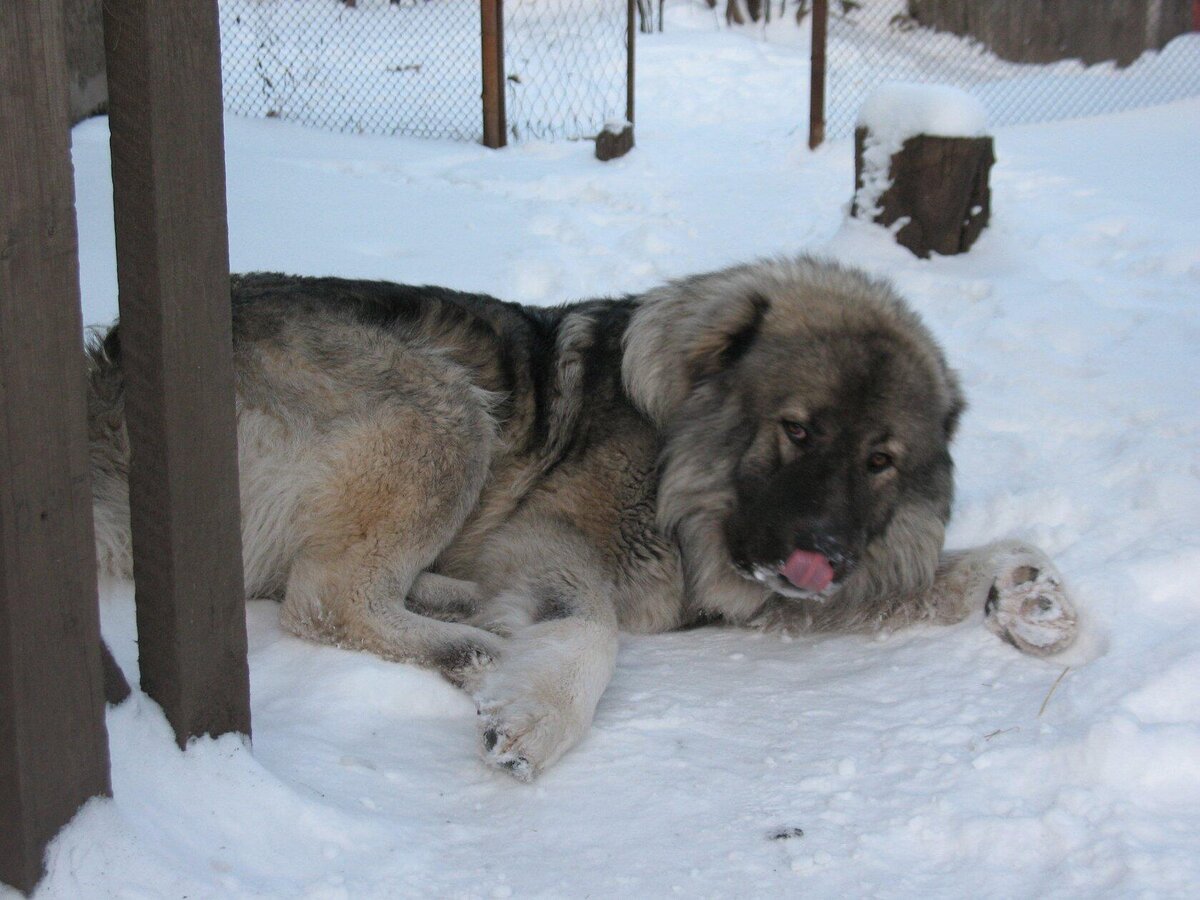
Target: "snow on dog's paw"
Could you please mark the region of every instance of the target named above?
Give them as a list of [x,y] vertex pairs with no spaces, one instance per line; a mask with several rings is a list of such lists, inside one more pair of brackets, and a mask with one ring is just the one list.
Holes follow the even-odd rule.
[[520,754],[515,748],[517,744],[511,735],[497,722],[490,719],[485,721],[483,733],[484,759],[492,767],[507,771],[520,781],[528,783],[534,778],[535,770],[528,758]]
[[1036,656],[1046,656],[1060,652],[1070,646],[1077,636],[1078,616],[1074,605],[1064,589],[1061,576],[1050,560],[1040,551],[1024,545],[1015,545],[1000,552],[995,559],[997,574],[989,588],[985,605],[985,620],[992,631],[1022,651]]
[[498,640],[491,646],[475,641],[459,641],[447,645],[435,654],[435,666],[444,677],[457,687],[470,691],[481,682],[487,672],[494,667],[500,654]]
[[541,771],[559,758],[574,742],[573,732],[561,711],[523,698],[511,701],[478,700],[483,758],[488,765],[505,772],[522,782],[531,782]]

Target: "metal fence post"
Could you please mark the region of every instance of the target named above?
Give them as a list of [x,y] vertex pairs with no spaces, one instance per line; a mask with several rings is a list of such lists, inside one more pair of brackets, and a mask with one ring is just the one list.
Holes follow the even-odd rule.
[[503,0],[481,0],[481,46],[483,126],[483,144],[491,149],[506,146],[505,75],[503,28]]

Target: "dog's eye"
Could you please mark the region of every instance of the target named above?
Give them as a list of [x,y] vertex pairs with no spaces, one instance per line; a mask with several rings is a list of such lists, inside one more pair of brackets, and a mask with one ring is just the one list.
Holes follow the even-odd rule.
[[879,473],[887,470],[893,467],[894,461],[891,455],[881,451],[877,451],[870,454],[868,458],[867,465],[870,472],[875,473]]
[[786,434],[791,441],[798,446],[803,445],[809,440],[810,434],[809,429],[803,424],[798,422],[787,420],[782,420],[781,425]]

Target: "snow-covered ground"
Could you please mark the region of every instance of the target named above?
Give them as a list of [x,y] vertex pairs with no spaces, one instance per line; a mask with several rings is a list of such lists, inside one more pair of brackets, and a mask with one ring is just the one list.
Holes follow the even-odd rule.
[[[115,799],[91,802],[52,846],[41,897],[546,897],[747,896],[1013,897],[1194,896],[1200,884],[1200,529],[1200,99],[1100,118],[997,129],[992,224],[968,256],[917,261],[880,229],[845,219],[854,179],[849,142],[805,149],[807,59],[804,50],[712,28],[709,18],[686,16],[639,44],[639,145],[628,158],[601,165],[585,143],[529,143],[497,152],[457,143],[331,135],[275,121],[226,120],[232,267],[439,283],[539,304],[629,290],[762,254],[817,251],[893,278],[944,343],[972,401],[956,446],[959,490],[949,542],[959,546],[1019,534],[1052,552],[1087,614],[1085,641],[1066,660],[1036,661],[999,642],[976,621],[885,636],[794,639],[721,628],[622,640],[616,676],[587,739],[531,787],[486,769],[476,758],[476,718],[470,700],[429,672],[301,641],[281,632],[273,605],[249,604],[254,743],[202,739],[180,753],[158,709],[140,693],[108,714]],[[85,321],[106,323],[116,311],[106,124],[101,118],[74,130]],[[126,671],[137,669],[131,587],[124,583],[103,585],[103,629]]]

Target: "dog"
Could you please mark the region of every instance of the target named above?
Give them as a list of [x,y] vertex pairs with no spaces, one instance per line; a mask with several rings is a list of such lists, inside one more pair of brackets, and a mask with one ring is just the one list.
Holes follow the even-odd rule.
[[[929,331],[888,283],[831,262],[806,256],[759,261],[669,283],[640,295],[539,309],[437,287],[267,274],[234,276],[231,283],[243,553],[248,596],[277,598],[284,628],[302,637],[434,668],[473,694],[478,708],[484,761],[527,782],[555,761],[584,735],[615,666],[618,630],[654,634],[709,620],[795,632],[889,629],[912,622],[955,623],[979,609],[990,629],[1028,654],[1062,651],[1077,634],[1077,613],[1052,562],[1038,548],[1011,541],[953,553],[942,551],[954,491],[950,444],[965,403],[956,377]],[[89,344],[89,417],[98,560],[108,573],[131,575],[128,473],[119,326]]]

